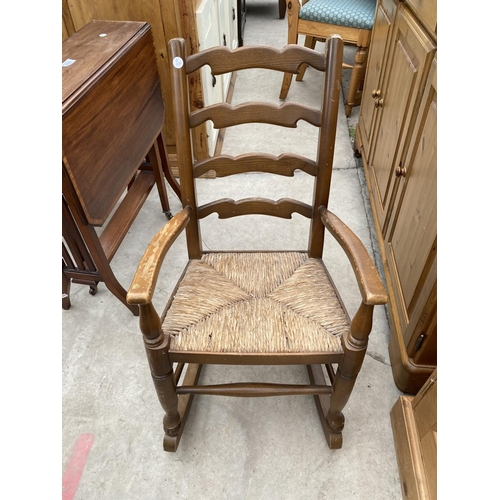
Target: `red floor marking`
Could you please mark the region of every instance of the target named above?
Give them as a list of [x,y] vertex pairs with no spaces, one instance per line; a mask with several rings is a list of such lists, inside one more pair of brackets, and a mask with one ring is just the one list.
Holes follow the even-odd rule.
[[72,500],[77,490],[85,465],[86,461],[94,440],[94,436],[91,434],[82,434],[76,441],[71,455],[65,469],[62,480],[62,500]]

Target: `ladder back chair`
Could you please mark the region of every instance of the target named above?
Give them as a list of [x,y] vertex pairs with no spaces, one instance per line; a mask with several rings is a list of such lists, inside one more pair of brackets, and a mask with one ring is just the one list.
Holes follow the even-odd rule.
[[[325,54],[295,45],[280,50],[264,46],[247,46],[232,51],[225,47],[215,47],[187,57],[185,40],[177,38],[170,41],[169,47],[173,69],[174,109],[182,208],[154,237],[141,260],[127,295],[128,302],[139,307],[141,328],[153,381],[164,412],[164,450],[176,451],[193,397],[197,394],[249,397],[307,394],[314,395],[329,448],[340,448],[342,444],[343,409],[349,398],[365,354],[374,305],[387,303],[386,292],[370,256],[358,238],[328,208],[339,98],[343,43],[339,36],[327,38]],[[324,72],[324,93],[320,110],[293,103],[274,104],[259,102],[240,104],[234,107],[224,103],[193,110],[188,107],[188,77],[204,65],[209,64],[214,75],[251,68],[264,68],[283,72],[294,71],[304,62]],[[193,159],[190,129],[210,119],[218,129],[246,123],[263,123],[294,128],[300,118],[319,128],[317,157],[314,161],[298,154],[274,155],[251,153],[236,156],[220,155],[199,161]],[[222,219],[252,214],[291,219],[294,211],[310,219],[309,239],[304,235],[304,251],[234,252],[203,251],[199,220],[215,212]],[[198,206],[195,180],[209,170],[215,170],[218,176],[230,176],[236,183],[247,171],[292,176],[297,169],[316,177],[311,205],[287,197],[276,201],[263,198],[252,198],[235,201],[225,198]],[[215,385],[198,385],[198,378],[203,364],[242,365],[306,365],[311,383],[304,385],[257,383],[235,383]],[[351,321],[322,261],[325,227],[341,245],[353,267],[361,297],[359,309]],[[185,230],[189,261],[162,315],[158,314],[152,302],[162,263],[172,243]],[[327,378],[323,374],[322,363],[326,365]]]
[[[371,38],[377,0],[301,0],[289,0],[287,4],[288,18],[288,44],[298,44],[298,35],[305,35],[305,46],[314,49],[317,40],[324,40],[327,36],[338,33],[346,44],[355,44],[358,48],[355,55],[354,65],[343,63],[343,68],[352,69],[348,95],[345,101],[345,116],[350,116],[353,107],[361,103],[363,81],[366,70],[367,55]],[[287,72],[284,76],[279,99],[286,100],[291,83],[292,74]],[[298,72],[296,80],[302,81],[307,65],[303,65]]]

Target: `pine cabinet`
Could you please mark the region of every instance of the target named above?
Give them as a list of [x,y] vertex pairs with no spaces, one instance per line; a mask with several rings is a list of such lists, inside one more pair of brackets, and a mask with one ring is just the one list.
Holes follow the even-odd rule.
[[375,101],[371,101],[368,97],[377,98],[376,94],[380,88],[382,83],[382,77],[386,69],[386,65],[382,63],[387,57],[387,52],[390,46],[390,36],[396,9],[396,3],[392,0],[385,0],[377,3],[377,7],[374,22],[373,31],[377,36],[372,38],[370,46],[364,85],[364,94],[368,93],[369,96],[363,96],[366,103],[363,107],[363,113],[360,113],[358,125],[363,138],[363,142],[367,147],[372,141],[372,135],[374,132],[374,125],[376,113]]
[[415,397],[409,396],[401,396],[392,408],[390,414],[401,485],[402,495],[403,500],[437,500],[437,370],[435,370],[419,391]]
[[388,268],[393,281],[395,302],[403,336],[403,342],[408,356],[415,364],[436,365],[436,342],[437,244],[437,160],[436,156],[437,116],[437,58],[434,58],[420,105],[407,156],[396,170],[401,176],[394,187],[395,195],[394,207],[389,218],[387,233],[384,239]]
[[[357,132],[356,147],[362,156],[381,249],[390,298],[389,305],[391,336],[389,350],[395,382],[400,390],[415,394],[436,367],[437,326],[437,154],[437,37],[429,26],[433,25],[426,2],[426,23],[419,20],[419,10],[404,3],[397,5],[391,0],[379,0],[372,40]],[[417,7],[425,2],[412,1]]]

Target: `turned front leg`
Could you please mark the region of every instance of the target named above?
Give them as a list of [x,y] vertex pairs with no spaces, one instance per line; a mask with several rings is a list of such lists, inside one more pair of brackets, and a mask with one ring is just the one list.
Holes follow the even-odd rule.
[[[290,0],[287,5],[288,17],[288,35],[287,44],[297,44],[298,40],[298,13],[300,9],[300,5],[297,0]],[[286,100],[293,76],[292,73],[284,73],[282,85],[279,97],[280,100]]]
[[[313,50],[314,50],[316,43],[317,39],[314,37],[310,36],[306,36],[305,39],[304,46]],[[307,64],[302,64],[296,78],[296,81],[302,81],[307,67]]]
[[350,116],[353,106],[360,104],[360,87],[365,75],[366,69],[366,63],[365,65],[368,49],[368,47],[363,46],[359,46],[355,54],[355,60],[351,75],[351,81],[345,105],[346,116]]
[[145,346],[152,377],[160,403],[165,412],[163,423],[165,433],[169,435],[174,436],[179,433],[181,421],[178,409],[178,399],[172,364],[168,352],[168,340],[162,331],[160,318],[151,303],[147,304],[141,305],[139,309],[140,319],[140,326]]
[[340,433],[344,426],[344,418],[342,411],[349,399],[357,377],[362,365],[368,342],[368,336],[371,330],[373,313],[373,305],[367,305],[362,302],[351,324],[350,330],[343,339],[344,357],[338,368],[334,381],[333,388],[333,393],[330,399],[330,407],[326,417],[327,425],[330,430],[335,433]]

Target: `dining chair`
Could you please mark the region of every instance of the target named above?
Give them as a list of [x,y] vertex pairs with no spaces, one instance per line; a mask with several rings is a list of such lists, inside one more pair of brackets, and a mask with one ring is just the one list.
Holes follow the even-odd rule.
[[[314,49],[317,41],[322,41],[331,34],[340,34],[345,44],[354,44],[358,47],[354,59],[354,66],[344,63],[343,67],[352,69],[348,95],[345,101],[345,116],[350,116],[353,106],[359,105],[361,101],[368,49],[369,48],[376,7],[376,0],[301,0],[289,0],[287,4],[288,18],[288,44],[297,44],[299,35],[305,35],[305,46]],[[288,94],[293,74],[287,72],[284,76],[279,98],[285,100]],[[304,64],[296,77],[296,81],[302,81],[306,67]]]

